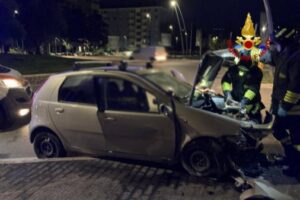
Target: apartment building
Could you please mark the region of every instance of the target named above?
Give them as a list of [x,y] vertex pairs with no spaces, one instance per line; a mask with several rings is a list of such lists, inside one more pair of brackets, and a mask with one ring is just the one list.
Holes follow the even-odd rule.
[[169,11],[162,7],[141,7],[119,8],[108,8],[100,9],[100,13],[102,14],[104,20],[108,25],[109,40],[108,47],[115,50],[130,49],[132,50],[141,47],[151,45],[160,45],[161,41],[161,26],[167,22],[169,17]]

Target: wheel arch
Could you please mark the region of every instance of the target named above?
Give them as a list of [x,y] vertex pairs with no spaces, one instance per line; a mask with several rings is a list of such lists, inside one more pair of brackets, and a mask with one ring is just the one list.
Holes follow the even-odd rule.
[[218,179],[222,177],[229,171],[229,167],[225,157],[223,157],[222,143],[217,138],[206,136],[200,137],[202,136],[195,138],[194,138],[186,142],[182,148],[181,152],[180,153],[180,162],[187,172],[193,175],[199,176],[198,172],[195,172],[191,167],[190,168],[188,163],[186,163],[186,158],[185,160],[186,153],[190,151],[189,149],[198,148],[198,146],[202,149],[206,149],[210,152],[215,152],[212,154],[215,164],[215,168],[211,168],[216,171],[212,171],[211,169],[206,169],[208,170],[204,174],[200,175],[202,177],[211,176]]
[[43,131],[51,132],[53,134],[59,139],[63,146],[64,146],[62,141],[58,134],[57,134],[51,129],[47,127],[42,126],[38,126],[40,127],[36,127],[32,132],[31,130],[30,138],[30,142],[33,143],[34,139],[38,133],[42,132]]
[[202,142],[200,143],[205,142],[209,142],[211,141],[215,143],[219,146],[221,147],[221,144],[219,140],[218,139],[218,138],[207,136],[198,136],[200,137],[193,138],[185,142],[184,143],[181,148],[181,152],[183,152],[184,149],[191,145],[200,142],[198,143]]

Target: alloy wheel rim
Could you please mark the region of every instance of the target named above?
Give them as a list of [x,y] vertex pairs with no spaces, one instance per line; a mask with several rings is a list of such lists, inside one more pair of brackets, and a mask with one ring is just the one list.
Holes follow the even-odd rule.
[[210,167],[211,163],[209,158],[207,154],[208,153],[206,153],[202,151],[196,151],[191,154],[190,159],[191,167],[197,171],[198,172],[202,172],[206,170]]
[[39,146],[40,148],[41,154],[47,157],[52,157],[55,152],[55,146],[51,139],[47,136],[48,137],[44,137],[41,142]]

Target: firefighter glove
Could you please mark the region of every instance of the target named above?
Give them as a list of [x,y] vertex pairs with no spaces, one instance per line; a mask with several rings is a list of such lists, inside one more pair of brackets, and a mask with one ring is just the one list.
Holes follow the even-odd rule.
[[288,113],[288,111],[281,106],[283,105],[280,105],[278,109],[277,114],[279,117],[286,117]]

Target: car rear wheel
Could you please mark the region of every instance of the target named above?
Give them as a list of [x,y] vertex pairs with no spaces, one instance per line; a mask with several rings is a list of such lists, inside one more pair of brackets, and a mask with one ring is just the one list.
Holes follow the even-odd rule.
[[50,158],[61,157],[65,156],[65,151],[62,144],[57,136],[56,137],[53,133],[44,131],[46,132],[41,132],[36,135],[34,139],[34,150],[38,158]]
[[218,178],[224,176],[227,170],[227,166],[224,158],[222,155],[220,146],[212,140],[205,140],[203,141],[198,141],[192,142],[186,146],[183,150],[181,157],[181,161],[182,165],[187,172],[192,175],[200,177],[206,177],[208,176]]

